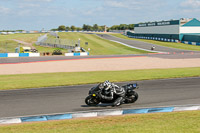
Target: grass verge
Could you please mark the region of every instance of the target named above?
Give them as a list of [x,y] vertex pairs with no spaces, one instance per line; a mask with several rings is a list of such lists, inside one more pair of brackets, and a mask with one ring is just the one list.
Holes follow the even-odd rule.
[[[81,42],[81,47],[83,47],[87,52],[89,48],[90,49],[89,51],[90,55],[103,55],[130,54],[140,54],[149,53],[149,52],[132,48],[122,45],[121,44],[109,41],[96,36],[97,35],[91,34],[80,33],[76,32],[72,33],[71,32],[69,33],[59,33],[59,35],[60,39],[77,40],[77,42],[80,38]],[[37,40],[37,39],[41,34],[13,34],[11,35],[0,35],[0,44],[1,44],[2,41],[2,45],[0,45],[0,49],[2,51],[6,51],[5,43],[3,42],[7,42],[11,39],[15,39],[20,40],[26,42],[32,43]],[[58,48],[45,47],[34,45],[38,51],[39,52],[53,52],[53,51]],[[10,46],[12,46],[12,51],[17,46],[13,45],[13,47],[11,43],[10,42]],[[69,51],[65,49],[61,49],[63,53],[64,52],[68,52]],[[90,44],[86,45],[85,46],[85,42],[87,42]],[[48,37],[52,38],[54,37],[50,36]]]
[[75,85],[80,84],[87,84],[103,82],[105,80],[109,80],[113,82],[130,81],[144,80],[161,79],[172,78],[193,77],[200,77],[200,67],[196,67],[198,68],[186,68],[164,69],[159,69],[137,70],[115,71],[106,71],[84,72],[74,72],[58,73],[54,73],[32,74],[10,75],[0,75],[0,90],[22,89],[25,88],[38,88],[42,87],[59,86]]
[[99,133],[105,132],[114,133],[128,133],[132,132],[147,133],[159,133],[163,132],[168,133],[200,133],[200,111],[187,111],[185,112],[179,112],[163,113],[147,114],[127,115],[111,117],[103,117],[80,119],[65,120],[59,121],[54,121],[35,123],[29,123],[12,125],[8,125],[0,126],[0,133],[28,133],[56,133],[54,132],[64,133],[68,132],[79,133],[79,132],[84,133],[92,132]]
[[[138,54],[149,53],[149,52],[132,48],[122,45],[118,43],[112,42],[108,40],[103,39],[93,34],[79,33],[59,33],[59,37],[62,39],[77,40],[80,38],[81,42],[81,47],[82,47],[92,55],[114,55],[119,54],[117,55],[124,54]],[[88,45],[85,45],[85,42],[88,42]],[[88,50],[89,49],[91,50]]]
[[196,51],[200,51],[200,46],[190,45],[181,43],[165,42],[153,40],[140,39],[130,38],[121,34],[110,34],[113,36],[118,37],[124,39],[139,41],[145,42],[158,45],[168,47],[180,49],[189,50]]

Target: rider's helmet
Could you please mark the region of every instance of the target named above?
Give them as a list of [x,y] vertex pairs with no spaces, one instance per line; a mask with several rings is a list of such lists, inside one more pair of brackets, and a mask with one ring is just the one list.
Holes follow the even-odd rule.
[[110,89],[111,83],[110,84],[109,80],[107,80],[103,83],[104,87],[105,91],[106,90]]
[[100,89],[103,89],[104,88],[104,84],[102,83],[100,83],[99,86]]

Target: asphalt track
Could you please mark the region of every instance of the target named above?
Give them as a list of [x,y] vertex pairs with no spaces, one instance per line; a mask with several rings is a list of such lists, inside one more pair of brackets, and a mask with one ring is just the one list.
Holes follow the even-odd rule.
[[[0,91],[0,118],[6,117],[25,116],[30,115],[47,114],[67,112],[84,111],[94,110],[111,109],[115,109],[110,106],[102,105],[95,107],[89,107],[85,105],[84,100],[87,95],[89,90],[93,85],[82,85],[78,86],[54,87],[34,89],[22,90]],[[116,108],[136,108],[164,106],[178,105],[195,104],[200,104],[200,78],[186,78],[184,79],[173,79],[159,80],[139,81],[140,89],[136,91],[139,93],[139,99],[136,103],[123,105]],[[6,58],[0,58],[0,64],[15,63],[19,63],[47,61],[68,60],[72,60],[102,58],[116,58],[121,57],[144,56],[148,56],[160,58],[180,59],[191,58],[200,58],[200,53],[191,51],[174,49],[160,46],[156,46],[156,51],[170,52],[170,54],[155,54],[133,55],[117,55],[97,56],[75,57],[56,56],[36,57]],[[119,41],[137,47],[149,49],[152,45],[152,44],[129,40],[122,39],[108,35],[98,36],[111,40]],[[127,83],[116,83],[119,85],[125,84]]]
[[117,41],[120,42],[127,44],[131,46],[132,46],[145,49],[150,50],[151,50],[151,47],[154,46],[155,46],[155,50],[157,51],[166,52],[192,52],[189,50],[184,50],[172,48],[161,46],[145,42],[133,40],[129,40],[116,37],[111,35],[105,34],[98,34],[96,35],[104,39]]
[[[50,56],[32,57],[27,57],[9,58],[0,58],[0,64],[20,63],[37,62],[54,61],[65,60],[69,60],[88,59],[92,59],[105,58],[109,58],[128,57],[147,56],[153,57],[164,58],[176,59],[195,58],[199,58],[200,56],[200,52],[198,51],[191,51],[178,49],[165,47],[157,45],[155,45],[156,47],[155,51],[167,52],[167,54],[147,54],[129,55],[105,55],[87,56],[76,56],[72,57],[60,56]],[[119,38],[106,34],[97,34],[97,36],[98,36],[105,39],[110,40],[118,41],[129,45],[132,46],[145,49],[150,50],[153,44],[139,41],[132,40],[128,40]]]
[[115,58],[130,57],[139,57],[143,56],[154,57],[160,58],[175,59],[179,59],[196,58],[200,58],[200,52],[173,52],[175,53],[165,54],[153,54],[155,53],[150,54],[146,54],[132,55],[105,55],[87,56],[74,56],[70,57],[64,56],[50,56],[32,57],[26,57],[8,58],[0,58],[0,64],[11,64],[22,63],[39,62],[56,61],[73,60],[91,59],[111,58]]
[[[0,118],[8,117],[23,116],[45,114],[59,113],[68,112],[82,111],[97,110],[107,109],[126,108],[136,108],[166,106],[178,105],[195,104],[200,104],[200,78],[184,78],[180,79],[175,79],[153,80],[139,81],[138,83],[140,87],[137,91],[139,94],[139,99],[136,103],[130,104],[125,104],[119,107],[113,107],[106,105],[100,105],[96,107],[92,107],[86,106],[84,102],[85,98],[88,94],[89,89],[93,86],[93,84],[89,85],[70,86],[56,87],[42,88],[36,89],[22,90],[0,91]],[[116,83],[119,85],[128,84],[124,82],[125,83]]]

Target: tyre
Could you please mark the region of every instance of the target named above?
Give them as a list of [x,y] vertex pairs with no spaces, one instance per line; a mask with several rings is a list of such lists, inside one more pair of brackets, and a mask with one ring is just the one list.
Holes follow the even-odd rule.
[[99,104],[101,102],[99,100],[94,97],[90,96],[88,96],[87,98],[86,96],[85,103],[90,106],[95,106]]
[[137,101],[138,97],[138,93],[137,92],[133,92],[132,95],[126,97],[128,98],[126,100],[125,103],[135,103],[133,102]]

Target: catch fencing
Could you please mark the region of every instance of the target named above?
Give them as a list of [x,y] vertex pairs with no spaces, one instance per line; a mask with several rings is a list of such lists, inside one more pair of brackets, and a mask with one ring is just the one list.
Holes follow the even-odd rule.
[[42,46],[46,47],[61,48],[71,50],[75,49],[76,47],[80,47],[80,39],[78,40],[70,40],[66,39],[52,38],[48,38],[46,34],[38,38],[38,40],[36,44]]

